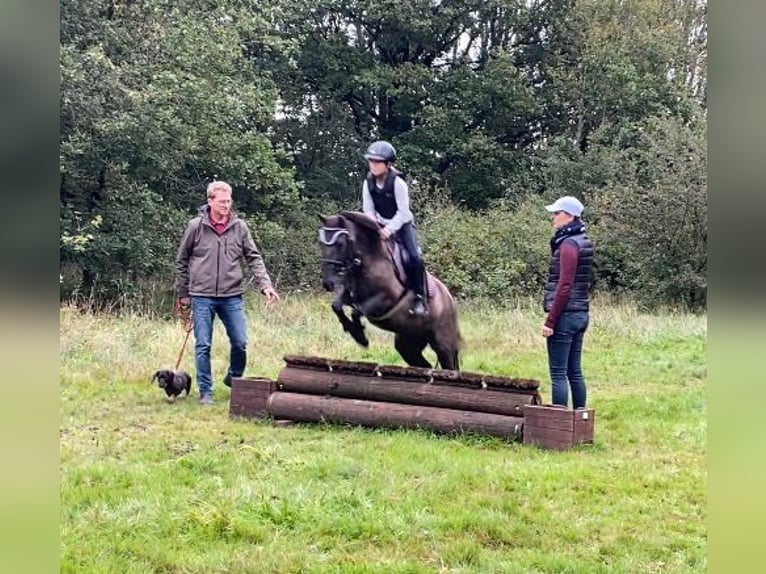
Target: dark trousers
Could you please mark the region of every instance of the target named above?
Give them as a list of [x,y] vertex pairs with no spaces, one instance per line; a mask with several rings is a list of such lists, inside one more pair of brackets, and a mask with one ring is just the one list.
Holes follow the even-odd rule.
[[586,404],[586,386],[581,367],[581,358],[584,335],[589,323],[589,312],[585,311],[569,312],[565,311],[560,316],[555,326],[553,334],[547,338],[547,345],[549,368],[552,385],[552,404],[567,406],[569,390],[571,387],[573,408],[584,408]]
[[411,283],[411,287],[415,293],[422,296],[424,293],[424,269],[422,257],[420,249],[418,245],[416,231],[411,221],[403,225],[396,234],[396,238],[408,253],[407,274]]

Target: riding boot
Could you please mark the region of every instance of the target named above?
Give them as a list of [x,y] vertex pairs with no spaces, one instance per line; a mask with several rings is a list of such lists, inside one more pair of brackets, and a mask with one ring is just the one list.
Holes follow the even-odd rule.
[[414,301],[410,313],[417,316],[425,316],[428,312],[426,308],[424,295],[425,291],[425,274],[423,265],[422,263],[411,266],[411,276],[412,288],[415,294]]

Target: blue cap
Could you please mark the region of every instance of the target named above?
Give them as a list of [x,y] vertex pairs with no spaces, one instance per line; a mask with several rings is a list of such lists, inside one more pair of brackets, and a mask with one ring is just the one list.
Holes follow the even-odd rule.
[[584,207],[582,203],[577,198],[570,196],[565,196],[558,199],[552,204],[545,207],[549,212],[563,211],[578,217],[582,214]]

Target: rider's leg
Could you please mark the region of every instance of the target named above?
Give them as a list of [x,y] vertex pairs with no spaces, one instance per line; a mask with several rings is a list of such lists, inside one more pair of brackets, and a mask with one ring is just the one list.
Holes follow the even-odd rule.
[[410,221],[402,226],[398,233],[402,243],[408,253],[409,258],[408,267],[408,276],[410,280],[411,287],[415,294],[415,299],[411,312],[417,315],[423,315],[427,313],[425,306],[425,275],[424,266],[420,249],[418,245],[414,227]]

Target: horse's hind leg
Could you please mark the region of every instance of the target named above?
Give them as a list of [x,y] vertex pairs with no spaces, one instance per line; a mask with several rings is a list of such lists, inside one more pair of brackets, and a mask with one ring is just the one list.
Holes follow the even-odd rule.
[[458,350],[439,342],[438,340],[431,340],[430,344],[436,353],[440,368],[450,370],[459,370],[459,365]]
[[450,370],[459,370],[459,359],[457,350],[439,351],[437,350],[436,352],[440,368]]
[[424,339],[408,337],[401,333],[395,335],[395,348],[409,366],[428,368],[432,366],[425,358],[422,352],[428,342]]

